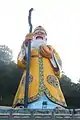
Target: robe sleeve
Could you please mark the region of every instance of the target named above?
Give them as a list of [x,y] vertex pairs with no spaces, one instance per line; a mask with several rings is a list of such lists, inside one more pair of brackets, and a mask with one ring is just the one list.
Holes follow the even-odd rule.
[[60,57],[58,53],[53,47],[49,45],[49,48],[50,46],[53,50],[52,58],[50,60],[52,64],[54,71],[55,74],[58,79],[60,79],[62,71],[62,62]]
[[58,78],[59,80],[61,78],[62,70],[62,61],[57,51],[54,49],[53,54],[55,58],[57,65],[57,70],[55,70],[55,74]]
[[[21,49],[18,55],[17,60],[17,65],[21,68],[25,69],[26,68],[27,60],[26,56],[28,56],[26,54],[27,53],[28,55],[28,47],[25,46],[25,44],[23,43],[21,47]],[[25,47],[26,47],[26,53],[25,53]]]

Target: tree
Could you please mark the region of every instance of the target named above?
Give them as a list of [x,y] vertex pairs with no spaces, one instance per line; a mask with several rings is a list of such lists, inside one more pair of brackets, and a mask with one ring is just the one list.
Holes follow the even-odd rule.
[[76,83],[78,84],[72,82],[70,78],[65,75],[64,74],[60,80],[61,87],[66,100],[67,104],[69,108],[80,108],[80,84]]
[[0,105],[12,105],[12,100],[13,102],[14,95],[18,86],[20,79],[21,70],[17,67],[17,64],[11,59],[13,58],[12,55],[12,50],[9,49],[8,46],[2,45],[0,45]]
[[13,57],[12,52],[13,51],[9,49],[8,46],[4,45],[0,45],[0,61],[2,61],[6,63],[7,63],[11,62]]

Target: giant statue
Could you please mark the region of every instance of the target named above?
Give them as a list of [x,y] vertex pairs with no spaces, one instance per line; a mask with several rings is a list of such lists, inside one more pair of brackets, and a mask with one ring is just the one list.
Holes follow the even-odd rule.
[[[43,104],[44,105],[48,106],[45,108],[50,109],[52,109],[58,105],[65,107],[66,107],[66,103],[59,83],[61,75],[62,66],[62,62],[60,57],[55,48],[50,45],[47,45],[47,33],[45,29],[41,26],[39,26],[35,28],[33,32],[26,35],[25,38],[25,39],[22,44],[21,49],[18,56],[17,61],[17,65],[24,70],[23,74],[14,99],[13,104],[14,107],[23,105],[24,107],[24,96],[25,90],[26,72],[27,72],[26,70],[28,55],[28,42],[30,39],[31,43],[31,49],[30,66],[30,72],[28,88],[28,104],[27,108],[32,109],[42,109]],[[26,52],[25,50],[26,47]]]

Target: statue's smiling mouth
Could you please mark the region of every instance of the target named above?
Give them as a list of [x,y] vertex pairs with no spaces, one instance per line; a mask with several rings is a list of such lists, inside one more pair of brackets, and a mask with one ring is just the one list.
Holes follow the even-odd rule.
[[43,39],[43,37],[41,36],[37,36],[36,39],[40,38]]

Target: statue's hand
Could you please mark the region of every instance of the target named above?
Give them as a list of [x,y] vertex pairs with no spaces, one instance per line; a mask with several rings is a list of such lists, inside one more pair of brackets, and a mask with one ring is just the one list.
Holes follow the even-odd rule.
[[33,33],[30,33],[26,35],[25,40],[24,42],[26,46],[28,45],[28,41],[33,39]]
[[44,57],[51,59],[52,58],[53,50],[48,46],[40,46],[40,54]]

